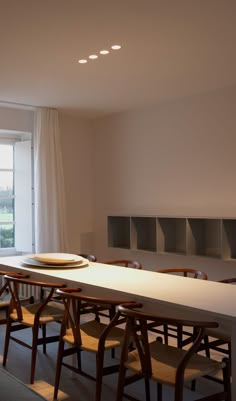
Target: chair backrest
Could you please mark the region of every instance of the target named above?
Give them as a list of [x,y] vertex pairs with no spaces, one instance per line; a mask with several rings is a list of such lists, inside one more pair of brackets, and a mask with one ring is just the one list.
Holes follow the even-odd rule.
[[96,256],[91,254],[82,254],[84,253],[77,255],[80,256],[92,262],[96,262],[97,260]]
[[57,288],[65,287],[65,284],[59,283],[40,282],[30,279],[29,276],[15,275],[10,275],[8,274],[4,276],[11,295],[11,299],[9,307],[10,312],[15,309],[17,313],[18,321],[22,320],[22,300],[19,291],[21,284],[29,286],[32,290],[32,287],[38,287],[42,289],[47,289],[47,295],[41,302],[41,307],[39,308],[40,312],[48,303],[52,299],[53,295]]
[[224,279],[218,281],[221,283],[234,284],[236,284],[236,278],[228,278]]
[[[111,307],[115,308],[115,307],[125,303],[127,304],[131,304],[135,303],[129,300],[119,299],[113,299],[101,298],[90,296],[84,295],[81,288],[61,288],[56,290],[57,295],[62,299],[65,307],[64,317],[62,321],[61,336],[64,335],[68,327],[71,327],[76,343],[79,347],[82,343],[80,331],[80,316],[84,313],[80,313],[82,312],[84,303],[87,305],[93,305],[99,308],[99,306],[105,307],[103,306]],[[101,341],[105,338],[107,334],[107,330],[110,330],[115,324],[116,326],[119,319],[119,324],[124,323],[125,319],[121,317],[117,317],[115,316],[107,326],[109,326],[109,329],[105,330],[103,334]],[[94,317],[91,318],[94,319]]]
[[199,270],[188,268],[168,268],[166,269],[160,269],[156,270],[156,272],[161,273],[174,274],[178,275],[182,275],[185,277],[189,277],[199,279],[207,280],[208,278],[207,274],[206,273]]
[[[0,300],[2,296],[3,297],[4,297],[4,293],[8,294],[9,292],[8,284],[6,280],[2,277],[2,282],[0,286]],[[5,276],[5,275],[19,277],[25,277],[27,276],[19,273],[11,272],[7,272],[3,270],[0,270],[0,276]]]
[[9,276],[18,277],[22,277],[26,278],[28,276],[19,273],[13,272],[8,272],[0,270],[0,276],[2,276],[2,281],[0,287],[0,304],[1,302],[5,303],[5,296],[9,294],[9,290],[10,291],[8,287],[8,283],[3,276],[7,275]]
[[142,269],[142,264],[139,262],[135,260],[119,259],[121,260],[112,260],[104,262],[106,264],[116,265],[121,266],[133,268],[138,269]]
[[[182,360],[182,357],[176,370],[180,369],[179,374],[183,374],[184,369],[192,355],[196,352],[199,346],[207,328],[218,328],[218,323],[210,321],[193,321],[181,319],[170,318],[146,313],[141,310],[134,309],[134,306],[130,307],[130,306],[121,305],[118,307],[118,311],[126,320],[125,333],[123,347],[121,355],[121,364],[124,364],[128,356],[128,350],[131,338],[139,354],[140,361],[144,377],[149,378],[152,373],[148,333],[150,322],[152,322],[157,325],[161,324],[166,325],[176,326],[176,328],[180,326],[191,327],[192,329],[192,343]],[[163,344],[163,348],[167,345]],[[154,340],[150,340],[151,343]]]

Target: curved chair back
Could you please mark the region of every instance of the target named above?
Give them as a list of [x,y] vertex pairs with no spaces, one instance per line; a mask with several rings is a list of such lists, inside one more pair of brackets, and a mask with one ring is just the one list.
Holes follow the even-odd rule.
[[112,260],[104,262],[106,264],[116,265],[121,266],[133,268],[138,269],[142,269],[142,264],[139,262],[135,260],[119,259],[121,260]]
[[[3,358],[3,366],[6,366],[8,351],[10,340],[14,340],[24,347],[31,349],[31,362],[30,383],[33,384],[35,373],[37,349],[38,345],[43,345],[43,352],[46,353],[46,344],[53,342],[58,341],[60,335],[52,335],[48,336],[46,333],[46,325],[53,322],[60,322],[63,316],[64,311],[61,304],[57,302],[52,302],[53,295],[57,288],[65,286],[64,284],[60,283],[39,282],[29,278],[28,276],[16,275],[10,275],[8,274],[4,276],[10,292],[11,297],[7,319],[4,351]],[[43,300],[32,303],[21,299],[20,292],[21,285],[25,286],[27,292],[36,293],[38,289],[46,289],[47,295]],[[31,329],[32,337],[32,344],[31,347],[27,341],[20,340],[13,336],[12,333],[23,329]],[[40,337],[39,328],[42,327],[42,337]]]
[[218,281],[221,283],[234,284],[236,284],[236,278],[228,278],[224,279]]
[[[125,320],[118,312],[108,324],[98,321],[90,312],[85,322],[80,317],[84,304],[89,305],[99,309],[100,305],[110,308],[114,308],[124,302],[132,302],[119,299],[114,299],[100,298],[92,296],[84,295],[80,288],[67,288],[63,289],[58,289],[57,293],[63,301],[65,306],[65,310],[60,337],[59,343],[54,392],[54,399],[57,399],[62,365],[78,373],[91,378],[89,374],[82,369],[82,362],[80,356],[80,351],[94,353],[96,356],[96,392],[94,400],[101,401],[102,383],[102,376],[114,373],[119,371],[119,364],[115,364],[103,366],[105,350],[110,349],[110,350],[122,346],[124,335],[123,325]],[[77,354],[78,360],[78,368],[62,361],[71,354]],[[69,351],[64,345],[66,342],[70,347]]]
[[91,254],[82,254],[84,253],[77,255],[80,256],[92,262],[96,262],[97,260],[96,256]]
[[207,274],[204,272],[199,270],[188,268],[169,268],[165,269],[159,269],[155,271],[159,273],[177,274],[182,275],[185,277],[189,277],[199,279],[207,280],[208,278]]
[[[210,321],[192,321],[184,319],[178,319],[148,314],[129,306],[119,305],[118,310],[126,319],[124,342],[122,348],[116,401],[122,401],[124,386],[127,397],[127,385],[133,383],[132,378],[136,380],[141,379],[145,379],[146,400],[150,400],[150,393],[149,380],[151,379],[157,382],[158,399],[162,400],[162,385],[165,384],[174,388],[174,395],[173,399],[177,401],[182,401],[184,388],[186,383],[205,376],[207,371],[208,377],[212,375],[214,371],[224,372],[224,382],[225,400],[230,398],[230,370],[228,361],[224,363],[213,360],[196,353],[204,335],[206,328],[218,328],[218,323]],[[171,346],[164,344],[157,339],[154,342],[149,336],[149,323],[151,322],[156,325],[174,326],[176,329],[180,326],[188,327],[192,333],[190,345],[187,350]],[[222,388],[212,399],[221,399],[222,395]],[[212,397],[201,397],[196,398],[202,401]],[[133,341],[134,348],[130,352],[130,342]]]

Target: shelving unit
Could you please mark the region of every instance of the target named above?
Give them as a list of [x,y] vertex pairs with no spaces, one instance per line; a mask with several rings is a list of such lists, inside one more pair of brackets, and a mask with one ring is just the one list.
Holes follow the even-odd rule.
[[202,256],[227,260],[236,260],[236,219],[224,218],[169,217],[161,216],[108,216],[107,222],[108,226],[108,246],[111,247],[145,251],[159,253],[172,253],[185,255]]
[[224,259],[236,259],[236,219],[224,219],[222,223],[222,252]]
[[131,217],[131,245],[132,249],[136,249],[154,252],[158,251],[157,250],[157,240],[156,221],[156,217]]
[[188,243],[187,254],[198,255],[220,258],[222,254],[221,237],[222,239],[221,230],[221,219],[205,219],[189,218],[187,222],[189,231],[188,239]]
[[108,216],[108,246],[114,247],[117,248],[121,248],[130,249],[130,217],[118,216]]
[[158,228],[158,251],[161,252],[175,253],[184,254],[186,253],[186,218],[157,218]]

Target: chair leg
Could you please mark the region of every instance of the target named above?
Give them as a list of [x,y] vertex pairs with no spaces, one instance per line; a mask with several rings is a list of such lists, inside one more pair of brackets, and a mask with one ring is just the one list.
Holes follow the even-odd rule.
[[150,401],[151,400],[150,395],[150,384],[149,379],[145,378],[144,381],[145,379],[145,387],[146,401]]
[[162,384],[161,383],[157,383],[157,401],[162,401]]
[[46,354],[46,325],[44,325],[46,324],[42,325],[42,329],[43,345],[43,353]]
[[182,326],[178,326],[177,329],[177,344],[178,348],[182,348],[183,344],[183,328]]
[[9,320],[8,318],[6,327],[5,342],[4,347],[3,362],[3,366],[6,366],[7,357],[8,353],[10,339],[11,327],[11,323],[12,323],[10,319]]
[[164,324],[163,329],[164,334],[164,338],[165,344],[168,344],[168,325]]
[[116,401],[122,401],[124,388],[125,384],[125,379],[126,369],[122,364],[120,367],[118,379],[117,388],[116,397]]
[[206,337],[205,335],[203,339],[205,350],[206,355],[209,359],[210,357],[210,353],[209,340],[207,334]]
[[104,357],[104,350],[101,350],[101,352],[96,353],[96,394],[95,399],[96,401],[100,401],[101,400],[102,386],[103,371]]
[[37,352],[38,338],[38,332],[39,328],[37,324],[36,323],[32,329],[32,347],[31,364],[31,369],[30,380],[30,384],[33,384],[34,382],[35,371],[36,361]]
[[77,363],[78,369],[81,373],[82,371],[82,366],[81,355],[81,351],[82,350],[78,349],[77,354]]
[[64,341],[61,340],[59,343],[58,350],[58,354],[56,367],[56,371],[54,389],[54,395],[53,399],[56,400],[57,400],[57,398],[59,386],[61,372],[63,355],[64,349]]
[[231,372],[230,362],[228,358],[223,358],[224,363],[225,361],[225,366],[223,369],[223,374],[224,390],[226,394],[226,396],[225,401],[231,401],[231,384],[230,379],[231,375],[230,371]]

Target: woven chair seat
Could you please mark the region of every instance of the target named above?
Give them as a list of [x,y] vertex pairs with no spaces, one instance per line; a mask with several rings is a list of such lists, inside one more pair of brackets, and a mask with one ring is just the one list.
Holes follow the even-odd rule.
[[[179,362],[187,351],[161,343],[159,341],[155,341],[150,344],[152,374],[151,378],[161,383],[173,385],[175,384],[176,370]],[[185,382],[189,382],[202,376],[211,374],[212,375],[224,367],[224,362],[218,362],[207,358],[197,354],[195,354],[189,362],[185,370],[184,379]],[[142,372],[138,352],[135,350],[130,353],[128,360],[124,365],[127,367],[138,373]]]
[[[40,316],[39,320],[39,324],[43,324],[55,321],[58,321],[62,319],[63,315],[63,310],[59,307],[48,304],[43,310]],[[35,314],[41,304],[35,303],[37,304],[32,304],[24,306],[21,308],[23,316],[21,323],[27,326],[32,327],[34,326],[35,316]],[[15,321],[18,321],[17,313],[15,309],[10,315],[10,318]]]
[[[80,329],[81,337],[82,342],[81,349],[93,352],[98,352],[98,345],[101,334],[107,325],[93,320],[80,325]],[[108,336],[106,337],[105,346],[106,349],[110,349],[121,346],[123,339],[124,335],[124,331],[119,327],[115,327],[111,329],[111,330]],[[75,345],[74,337],[71,328],[66,331],[66,333],[63,337],[64,341],[71,345]]]

